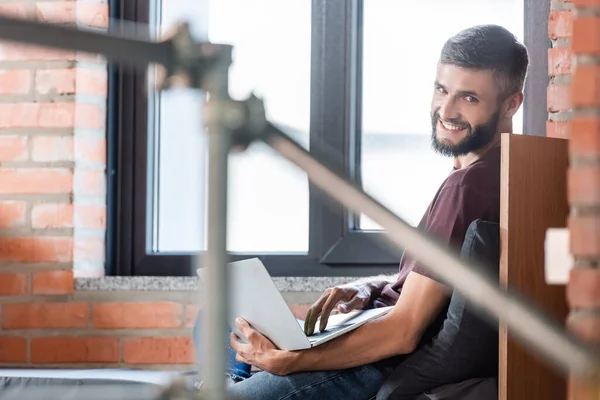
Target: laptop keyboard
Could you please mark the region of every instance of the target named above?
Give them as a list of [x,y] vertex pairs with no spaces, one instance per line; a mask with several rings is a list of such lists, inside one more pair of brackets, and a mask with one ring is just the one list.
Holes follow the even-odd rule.
[[310,342],[313,342],[318,340],[325,336],[327,336],[331,334],[341,330],[347,327],[349,325],[341,325],[333,328],[327,328],[325,331],[316,333],[310,336],[307,336]]

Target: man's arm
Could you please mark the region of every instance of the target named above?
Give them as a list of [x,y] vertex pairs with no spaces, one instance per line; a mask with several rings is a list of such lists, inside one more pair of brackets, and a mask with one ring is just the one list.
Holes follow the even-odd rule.
[[250,344],[243,344],[232,339],[231,345],[238,354],[238,359],[244,361],[273,373],[281,375],[306,371],[343,369],[367,364],[397,355],[412,353],[425,330],[442,309],[448,298],[447,287],[427,277],[411,272],[404,285],[399,300],[389,313],[327,343],[308,350],[293,352],[276,350],[266,339],[255,332],[245,322],[239,327],[249,340]]
[[322,345],[306,351],[295,353],[292,363],[293,372],[316,370],[324,370],[350,368],[375,362],[392,356],[411,353],[419,342],[425,330],[442,309],[448,298],[447,287],[440,283],[422,275],[411,273],[404,284],[403,289],[398,301],[390,313],[378,319],[374,320],[351,332]]

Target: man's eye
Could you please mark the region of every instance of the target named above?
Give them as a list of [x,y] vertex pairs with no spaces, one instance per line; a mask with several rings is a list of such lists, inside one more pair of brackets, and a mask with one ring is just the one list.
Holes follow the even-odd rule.
[[477,103],[478,101],[479,100],[472,96],[465,96],[465,100],[471,103]]
[[435,89],[439,92],[444,94],[445,93],[446,93],[445,89],[442,87],[438,87]]

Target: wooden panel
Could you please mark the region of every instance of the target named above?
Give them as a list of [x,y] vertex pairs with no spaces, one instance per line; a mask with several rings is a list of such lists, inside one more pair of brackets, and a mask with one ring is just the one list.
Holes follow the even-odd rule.
[[[568,164],[568,140],[531,136],[504,134],[502,138],[501,203],[501,241],[500,280],[503,285],[516,289],[559,321],[565,321],[568,311],[565,294],[565,286],[547,285],[544,280],[544,243],[546,230],[551,227],[566,227],[568,212],[566,176]],[[499,335],[499,400],[566,400],[566,379],[555,373],[536,357],[515,342],[501,325]]]

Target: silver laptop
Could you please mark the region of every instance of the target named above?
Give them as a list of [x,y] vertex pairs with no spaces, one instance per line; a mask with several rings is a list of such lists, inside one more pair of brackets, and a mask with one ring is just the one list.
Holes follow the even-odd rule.
[[[307,336],[304,332],[304,321],[295,318],[261,261],[257,257],[227,264],[230,284],[228,321],[231,328],[241,339],[246,340],[234,324],[235,318],[239,316],[247,320],[252,327],[263,334],[278,348],[291,351],[311,348],[327,342],[357,328],[367,322],[383,315],[390,311],[393,307],[387,307],[341,314],[331,315],[326,328],[323,332],[319,331],[318,322],[313,335]],[[203,282],[203,270],[199,269],[197,273]]]

